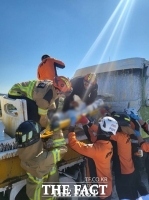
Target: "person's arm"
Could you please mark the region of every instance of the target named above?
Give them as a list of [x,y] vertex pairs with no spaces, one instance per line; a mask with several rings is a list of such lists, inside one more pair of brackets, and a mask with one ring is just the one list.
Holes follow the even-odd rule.
[[54,63],[54,67],[56,68],[57,67],[62,69],[65,68],[65,64],[61,61],[54,58],[53,57]]
[[128,115],[132,118],[131,119],[137,120],[141,126],[144,131],[149,135],[149,124],[142,120],[139,116],[134,114],[133,114]]
[[[42,172],[45,174],[49,173],[51,171],[52,173],[56,170],[55,167],[60,160],[62,160],[62,159],[66,153],[67,153],[68,149],[66,145],[62,145],[57,147],[52,150],[43,149],[43,152],[42,153],[38,155],[38,159],[40,161],[38,167],[42,169],[43,165],[45,170]],[[39,157],[42,157],[41,160]],[[46,171],[47,169],[47,173]]]
[[89,127],[88,131],[89,131],[90,136],[91,140],[93,143],[97,140],[97,136],[98,126],[94,124],[90,123],[88,124],[90,124]]
[[149,143],[145,142],[141,136],[136,137],[138,138],[138,141],[140,145],[142,150],[146,152],[149,152]]
[[66,143],[65,139],[63,135],[63,132],[60,130],[56,131],[53,131],[53,134],[47,138],[42,138],[42,135],[41,137],[44,144],[44,147],[47,149],[53,148],[60,147],[64,145],[66,145]]
[[95,155],[96,151],[95,148],[93,144],[86,144],[77,140],[76,137],[75,131],[74,133],[73,130],[69,132],[68,137],[68,143],[71,148],[77,152],[85,156],[91,157],[92,159],[93,155]]
[[34,96],[34,101],[35,99],[36,104],[38,107],[38,113],[40,116],[39,123],[40,123],[42,127],[46,127],[48,124],[48,117],[47,115],[50,105],[51,107],[54,102],[53,99],[53,92],[51,88],[44,96],[40,95],[39,97],[38,92],[36,96]]
[[149,124],[140,119],[139,122],[143,130],[149,135]]
[[75,94],[72,93],[64,99],[64,102],[62,110],[64,112],[68,111],[69,109],[73,109],[71,107],[71,103],[73,100],[73,95]]
[[132,118],[131,117],[131,121],[130,121],[132,129],[135,130],[140,131],[140,126],[137,120],[136,120]]
[[95,86],[94,84],[94,88],[93,86],[89,95],[86,99],[86,104],[88,105],[94,102],[97,96],[98,87],[97,83]]

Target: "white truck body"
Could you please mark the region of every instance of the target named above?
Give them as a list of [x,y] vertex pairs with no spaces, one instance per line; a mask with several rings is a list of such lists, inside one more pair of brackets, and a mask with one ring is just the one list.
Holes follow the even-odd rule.
[[[92,66],[79,69],[75,72],[74,77],[81,76],[91,72],[97,74],[98,90],[98,96],[104,98],[104,102],[111,105],[113,111],[124,111],[124,107],[125,108],[133,107],[137,109],[144,120],[147,121],[149,118],[149,65],[149,61],[143,58],[128,58],[130,59],[125,59]],[[148,135],[142,132],[143,137],[148,137]]]
[[[4,200],[5,198],[5,191],[9,191],[9,200],[14,200],[16,195],[17,195],[20,190],[26,183],[26,177],[27,179],[26,172],[21,168],[20,164],[20,160],[17,153],[17,146],[15,140],[15,131],[20,124],[28,119],[27,116],[26,101],[22,99],[15,99],[17,100],[10,99],[6,96],[1,96],[0,99],[2,113],[2,117],[0,119],[0,174],[0,200],[2,195],[1,193],[4,193]],[[64,161],[60,164],[59,168],[60,178],[60,182],[63,183],[67,182],[71,182],[70,188],[71,187],[76,183],[74,179],[75,178],[67,174],[67,169],[84,163],[84,157],[74,151],[68,147],[69,149],[67,153],[64,157],[63,159]],[[82,129],[78,129],[78,140],[85,140],[87,139],[85,135],[83,134]],[[14,108],[15,106],[15,110],[11,110],[9,109],[9,105],[13,105]],[[65,142],[68,142],[67,138]],[[7,196],[6,199],[8,199]]]

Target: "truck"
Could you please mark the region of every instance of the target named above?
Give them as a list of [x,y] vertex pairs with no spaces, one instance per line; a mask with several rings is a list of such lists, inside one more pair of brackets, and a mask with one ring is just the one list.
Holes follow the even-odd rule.
[[[15,139],[15,132],[18,126],[23,122],[28,120],[27,115],[26,100],[20,99],[16,99],[16,100],[8,98],[6,95],[0,97],[2,115],[0,121],[0,179],[0,199],[8,200],[15,200],[19,192],[23,189],[26,184],[26,180],[27,176],[26,171],[24,171],[20,165],[20,160],[17,153],[17,145]],[[63,184],[70,181],[70,188],[74,189],[74,185],[78,182],[83,182],[86,172],[85,162],[86,162],[84,157],[73,150],[68,145],[68,151],[61,161],[58,163],[59,177],[59,181]],[[78,139],[87,143],[87,139],[82,130],[82,128],[76,127],[75,130]],[[64,135],[68,131],[66,127],[63,131]],[[66,143],[68,143],[68,139],[66,137]]]
[[[131,58],[114,61],[87,67],[79,69],[75,72],[74,77],[82,76],[88,73],[96,73],[97,77],[98,89],[98,98],[103,98],[105,103],[106,104],[111,106],[111,111],[123,112],[125,108],[135,108],[138,112],[144,121],[149,121],[149,61],[144,58],[140,58],[136,57],[137,58]],[[141,135],[142,133],[143,138],[148,138],[149,136],[142,130]]]
[[[88,73],[96,73],[97,77],[98,89],[98,95],[97,99],[100,98],[104,99],[105,104],[110,105],[112,110],[117,112],[122,111],[126,108],[132,107],[137,109],[139,113],[143,120],[148,121],[149,119],[149,61],[143,58],[129,58],[127,59],[119,60],[82,68],[77,70],[76,71],[73,77],[76,77],[86,75]],[[19,124],[27,120],[27,116],[26,101],[19,99],[14,100],[7,97],[6,95],[0,97],[0,102],[2,114],[0,124],[0,193],[0,199],[4,199],[15,200],[19,192],[25,185],[27,176],[25,171],[21,168],[20,164],[20,160],[17,154],[17,146],[15,140],[15,131]],[[58,166],[60,177],[60,182],[71,182],[72,186],[78,182],[83,182],[86,175],[86,161],[84,157],[68,147],[68,151],[63,159]],[[82,128],[76,127],[76,131],[78,140],[88,143],[88,141],[84,133]],[[148,135],[142,131],[143,138],[148,138]],[[64,131],[64,136],[67,129],[67,127]],[[73,196],[71,199],[73,200]]]

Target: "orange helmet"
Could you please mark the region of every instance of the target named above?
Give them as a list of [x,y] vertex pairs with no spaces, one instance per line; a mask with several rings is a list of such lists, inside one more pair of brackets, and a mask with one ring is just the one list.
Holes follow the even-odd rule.
[[55,78],[54,76],[53,83],[54,87],[58,89],[63,93],[71,93],[72,92],[72,88],[71,83],[69,79],[63,76],[56,76]]
[[91,84],[96,84],[96,74],[94,73],[90,73],[84,76],[84,80],[90,83]]

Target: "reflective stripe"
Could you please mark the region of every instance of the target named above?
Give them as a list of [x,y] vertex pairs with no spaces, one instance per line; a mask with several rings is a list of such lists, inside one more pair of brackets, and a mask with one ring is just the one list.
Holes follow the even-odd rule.
[[49,173],[49,175],[52,175],[56,173],[57,169],[57,167],[55,166],[53,166]]
[[41,179],[36,178],[38,177],[34,177],[29,173],[27,173],[30,179],[34,182],[38,184],[43,180]]
[[59,149],[56,149],[52,150],[52,152],[54,157],[54,161],[55,165],[59,160],[60,162],[60,150]]
[[[44,200],[56,200],[56,197],[49,197],[51,198],[47,198]],[[31,199],[29,200],[35,200],[33,199],[29,198]],[[40,199],[39,198],[39,200],[40,200]]]
[[39,184],[38,183],[34,193],[34,200],[39,200],[40,199],[41,189],[43,181],[42,180]]
[[15,91],[16,89],[19,90],[20,90],[20,86],[17,84],[16,84],[9,90],[8,94],[11,95],[17,96],[21,96],[22,95],[17,93],[19,92]]
[[43,176],[40,180],[39,178],[33,176],[29,173],[27,173],[29,177],[29,179],[31,179],[35,184],[36,182],[37,186],[34,193],[34,197],[33,200],[40,200],[40,195],[43,182],[44,179],[49,177],[48,176],[48,175]]
[[66,143],[65,139],[63,138],[59,139],[53,140],[53,147],[57,147],[63,145],[67,144]]
[[[9,93],[10,95],[21,96],[22,96],[23,92],[24,93],[27,95],[23,95],[24,97],[25,96],[30,99],[33,100],[32,94],[36,81],[36,80],[32,81],[29,81],[28,84],[29,85],[23,86],[20,84],[19,83],[14,85],[10,90]],[[20,91],[20,94],[17,92]],[[22,91],[22,94],[21,93]]]
[[38,107],[38,114],[41,115],[47,115],[48,110],[47,108],[47,110],[43,109],[42,109]]
[[27,97],[32,100],[33,100],[33,95],[32,94],[36,81],[31,81],[28,86],[27,89]]

